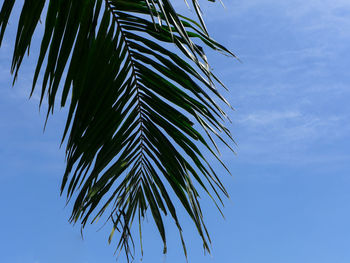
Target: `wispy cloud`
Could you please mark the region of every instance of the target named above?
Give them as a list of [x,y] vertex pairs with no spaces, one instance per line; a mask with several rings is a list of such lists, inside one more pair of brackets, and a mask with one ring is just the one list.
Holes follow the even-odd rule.
[[257,130],[261,133],[261,138],[267,138],[268,142],[272,138],[279,138],[285,144],[302,140],[306,140],[310,143],[321,138],[336,138],[347,134],[350,130],[350,122],[348,125],[344,126],[347,120],[350,120],[349,116],[341,116],[331,115],[321,116],[295,111],[288,111],[282,112],[274,110],[272,111],[265,111],[250,113],[240,118],[237,122],[249,132],[253,133]]
[[280,112],[274,111],[276,112],[270,111],[271,112],[265,111],[261,112],[257,112],[248,114],[247,115],[242,117],[238,122],[244,125],[253,126],[267,125],[282,121],[293,119],[300,117],[300,112],[292,111]]
[[[307,163],[324,162],[327,160],[331,162],[350,160],[350,155],[346,151],[342,151],[340,147],[334,152],[334,145],[347,138],[350,131],[350,116],[346,115],[326,115],[322,116],[296,110],[284,111],[275,110],[269,110],[257,111],[240,116],[235,122],[236,128],[239,132],[238,145],[239,143],[238,155],[241,159],[251,163],[260,162],[267,163],[271,162],[288,163],[292,162]],[[327,148],[329,148],[333,149],[331,154]],[[326,147],[319,147],[322,145],[329,145]]]

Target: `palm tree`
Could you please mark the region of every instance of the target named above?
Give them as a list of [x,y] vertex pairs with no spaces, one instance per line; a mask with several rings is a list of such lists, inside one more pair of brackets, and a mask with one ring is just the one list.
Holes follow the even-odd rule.
[[[226,191],[204,154],[209,152],[221,163],[215,141],[218,139],[230,147],[226,141],[233,138],[223,122],[229,118],[214,99],[218,99],[229,105],[215,85],[223,85],[211,70],[201,44],[229,55],[235,56],[208,35],[197,0],[191,0],[199,22],[179,14],[174,9],[170,0],[24,0],[19,20],[11,70],[15,81],[25,53],[29,51],[30,44],[43,12],[46,12],[44,30],[32,87],[31,95],[42,77],[40,106],[46,99],[48,105],[47,118],[53,113],[55,104],[60,103],[61,107],[70,107],[61,144],[66,143],[66,169],[62,179],[61,193],[66,192],[67,201],[74,200],[71,222],[80,222],[83,229],[88,221],[94,222],[106,213],[108,221],[112,223],[112,231],[109,238],[110,243],[115,230],[121,232],[117,248],[125,250],[127,257],[132,254],[131,247],[133,243],[131,232],[133,220],[137,216],[140,227],[147,210],[150,210],[164,244],[164,253],[166,253],[166,236],[162,218],[169,212],[179,231],[185,254],[186,249],[179,220],[169,190],[175,196],[193,221],[200,236],[205,250],[209,251],[210,238],[204,223],[199,200],[198,187],[208,194],[219,208],[222,194],[228,196]],[[3,38],[15,0],[4,0],[0,14],[0,45]]]

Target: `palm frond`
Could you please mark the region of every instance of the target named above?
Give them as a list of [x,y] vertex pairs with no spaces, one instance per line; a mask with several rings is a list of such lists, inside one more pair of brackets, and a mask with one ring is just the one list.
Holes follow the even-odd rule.
[[[121,233],[117,248],[125,250],[127,257],[131,252],[132,237],[131,232],[134,217],[138,215],[141,238],[141,222],[148,210],[150,210],[164,244],[164,254],[166,250],[166,236],[162,217],[169,212],[179,231],[185,254],[187,254],[180,224],[169,189],[174,193],[194,223],[203,243],[204,250],[209,251],[210,238],[204,223],[199,200],[198,185],[216,202],[221,200],[220,192],[228,197],[227,192],[201,150],[204,146],[221,163],[216,150],[215,137],[229,146],[225,138],[233,139],[223,122],[228,117],[215,100],[218,99],[230,106],[214,84],[221,83],[211,70],[202,47],[197,42],[216,50],[234,56],[232,53],[209,36],[197,1],[192,1],[200,23],[176,13],[169,0],[79,0],[35,1],[25,0],[19,21],[12,66],[12,71],[16,77],[46,3],[48,2],[44,32],[33,82],[32,93],[43,70],[43,84],[41,88],[41,103],[47,95],[48,113],[53,112],[59,91],[61,108],[69,104],[69,110],[62,143],[67,139],[66,152],[67,164],[62,183],[61,192],[66,191],[68,200],[75,198],[71,219],[72,223],[80,221],[83,228],[89,221],[95,222],[108,210],[108,219],[112,221],[113,226],[109,241],[111,242],[115,229]],[[0,44],[15,0],[4,0],[0,15]],[[178,54],[166,48],[167,43],[176,45]]]

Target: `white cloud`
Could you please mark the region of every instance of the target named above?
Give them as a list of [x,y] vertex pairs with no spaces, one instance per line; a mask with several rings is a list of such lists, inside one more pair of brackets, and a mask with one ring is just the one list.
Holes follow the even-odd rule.
[[300,117],[300,113],[296,111],[276,112],[278,111],[272,112],[274,111],[264,111],[260,112],[257,112],[248,114],[237,121],[240,123],[244,125],[258,126],[259,125],[267,125],[275,123],[281,121],[283,121]]
[[[306,141],[310,142],[328,137],[334,139],[347,134],[350,130],[350,117],[345,115],[341,116],[333,115],[320,116],[311,114],[306,112],[294,111],[282,111],[272,110],[268,111],[266,110],[247,114],[238,119],[237,123],[249,133],[255,134],[258,129],[259,133],[258,137],[270,141],[272,137],[273,140],[278,138],[280,143],[287,144],[298,141]],[[345,126],[344,124],[348,122]]]

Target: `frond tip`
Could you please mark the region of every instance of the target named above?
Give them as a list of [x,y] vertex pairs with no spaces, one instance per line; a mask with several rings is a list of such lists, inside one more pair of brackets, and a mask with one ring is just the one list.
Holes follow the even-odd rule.
[[[62,142],[67,139],[66,153],[67,163],[60,191],[67,193],[68,200],[75,199],[71,218],[72,222],[81,222],[83,228],[90,219],[93,223],[108,212],[107,220],[112,221],[112,231],[107,241],[112,241],[116,229],[121,235],[116,249],[124,249],[128,258],[133,252],[132,225],[134,218],[138,216],[141,241],[141,222],[149,209],[164,243],[163,253],[167,253],[166,238],[163,216],[170,213],[179,231],[185,254],[187,253],[174,203],[170,196],[174,194],[194,223],[203,243],[204,250],[210,251],[210,238],[204,222],[199,200],[198,187],[210,196],[220,210],[217,200],[222,204],[221,195],[229,196],[204,155],[209,152],[224,165],[217,155],[215,140],[219,139],[231,149],[225,138],[231,140],[232,136],[223,123],[227,115],[216,100],[229,104],[219,92],[214,83],[222,84],[210,69],[204,50],[200,45],[234,56],[232,53],[209,36],[197,1],[192,1],[200,23],[176,13],[169,0],[62,0],[48,2],[44,34],[33,82],[33,91],[43,70],[43,84],[41,88],[41,101],[48,97],[48,114],[53,111],[57,96],[61,91],[60,102],[62,107],[70,104]],[[37,24],[45,5],[45,0],[35,1],[25,0],[20,18],[14,52],[12,69],[16,76],[25,53],[28,49]],[[15,1],[5,0],[0,13],[0,43]],[[175,44],[176,53],[167,48],[171,44]]]

